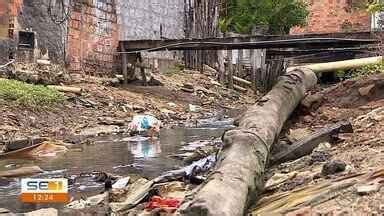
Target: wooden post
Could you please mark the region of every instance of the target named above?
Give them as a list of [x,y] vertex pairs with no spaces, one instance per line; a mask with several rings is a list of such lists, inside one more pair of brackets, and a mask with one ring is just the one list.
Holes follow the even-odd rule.
[[233,81],[233,63],[232,58],[233,58],[232,54],[232,50],[228,50],[227,52],[228,64],[228,74],[229,88],[232,89],[233,89],[234,82]]
[[[250,51],[250,59],[251,71],[251,75],[252,89],[253,89],[255,93],[257,93],[257,89],[256,72],[256,61],[255,63],[256,59],[255,51],[256,50],[252,49]],[[252,39],[249,41],[253,42],[254,40]]]
[[140,67],[140,73],[142,81],[144,86],[147,86],[147,81],[145,72],[145,68],[143,66],[143,59],[141,53],[138,53],[137,56],[137,62],[139,63],[136,65]]
[[219,76],[218,78],[220,83],[223,84],[225,83],[225,58],[224,51],[222,50],[218,50],[217,54],[218,56],[218,62]]
[[128,56],[125,52],[125,48],[123,44],[121,46],[121,51],[123,52],[121,56],[122,56],[122,68],[124,80],[124,86],[127,86],[128,84],[128,67],[127,69],[128,65],[127,64]]

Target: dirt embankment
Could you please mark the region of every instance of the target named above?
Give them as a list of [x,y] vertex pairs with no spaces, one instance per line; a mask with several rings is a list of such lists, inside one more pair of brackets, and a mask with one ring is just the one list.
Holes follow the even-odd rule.
[[[352,123],[354,131],[353,133],[339,135],[340,140],[330,143],[323,143],[310,155],[301,158],[295,161],[288,162],[271,168],[269,172],[269,180],[267,185],[273,185],[267,189],[265,195],[253,212],[255,214],[266,210],[278,212],[292,212],[288,215],[313,215],[317,214],[334,215],[363,215],[371,213],[380,215],[384,213],[384,188],[382,184],[383,175],[376,173],[377,179],[369,182],[364,176],[357,180],[353,180],[353,176],[357,176],[383,169],[384,158],[384,75],[374,75],[346,81],[324,89],[319,88],[314,93],[317,107],[307,108],[302,108],[292,118],[283,141],[306,136],[332,123],[346,120]],[[345,183],[342,179],[349,179],[356,182],[340,186],[340,182]],[[363,178],[363,182],[355,183]]]
[[[240,109],[255,101],[253,93],[243,94],[224,88],[210,76],[197,72],[189,71],[184,73],[180,72],[164,75],[156,73],[155,78],[164,85],[143,87],[135,85],[113,87],[107,84],[106,79],[84,76],[73,77],[70,85],[67,81],[66,85],[83,88],[83,95],[65,93],[66,99],[63,103],[50,107],[22,107],[11,101],[0,99],[0,123],[0,136],[4,139],[24,138],[28,136],[46,136],[52,138],[59,138],[80,133],[86,129],[99,127],[105,125],[118,125],[123,127],[131,121],[132,117],[138,114],[150,114],[162,120],[164,126],[170,126],[182,122],[204,117],[219,110]],[[192,88],[186,90],[185,86]]]

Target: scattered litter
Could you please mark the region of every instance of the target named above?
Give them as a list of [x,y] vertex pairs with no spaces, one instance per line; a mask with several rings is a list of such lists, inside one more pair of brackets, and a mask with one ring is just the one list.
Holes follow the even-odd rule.
[[116,202],[110,203],[111,210],[114,212],[119,212],[130,209],[134,207],[142,201],[148,194],[151,190],[154,183],[154,181],[149,181],[146,179],[142,178],[134,182],[133,184],[129,185],[128,192],[126,195],[124,202]]
[[279,185],[283,184],[283,183],[296,177],[297,176],[297,172],[290,172],[292,173],[285,174],[279,173],[275,173],[267,182],[265,186],[265,189],[268,190],[273,190],[279,187]]
[[124,189],[128,184],[130,180],[130,177],[123,177],[125,178],[121,178],[116,181],[112,186],[113,189]]
[[365,195],[379,191],[379,190],[381,186],[380,184],[376,183],[377,184],[364,185],[360,185],[356,186],[357,190],[357,193],[360,195]]
[[188,83],[185,83],[181,89],[182,91],[190,93],[194,93],[195,90],[193,85]]
[[46,216],[57,216],[58,214],[58,210],[53,208],[45,208],[47,209],[42,209],[27,213],[23,214],[26,216],[43,216],[41,215]]
[[138,115],[134,116],[132,121],[128,126],[130,131],[140,133],[150,130],[150,129],[156,132],[159,132],[160,130],[161,125],[161,121],[154,117],[155,116],[147,115]]
[[169,198],[164,198],[157,196],[153,196],[145,207],[147,209],[152,209],[150,210],[157,209],[170,213],[174,213],[180,205],[181,201],[177,199]]
[[289,133],[289,135],[287,135],[287,137],[291,143],[297,142],[298,141],[308,136],[313,132],[307,128],[300,128],[296,129],[291,129]]
[[[335,180],[307,186],[290,191],[277,194],[262,198],[258,203],[255,209],[251,213],[251,215],[279,215],[298,210],[299,209],[307,207],[313,207],[325,202],[333,199],[344,193],[348,189],[352,186],[357,185],[365,185],[370,184],[373,182],[384,182],[384,168],[380,168],[375,171],[368,173],[360,173],[340,178]],[[365,190],[369,189],[371,188],[365,188]]]
[[47,138],[39,137],[30,137],[26,138],[20,139],[15,139],[3,141],[0,141],[0,145],[5,145],[6,147],[6,149],[4,149],[4,152],[8,152],[17,150],[34,145],[39,144],[45,141],[49,141],[48,140]]
[[188,106],[190,112],[198,112],[202,109],[198,106],[196,105],[189,104],[189,108]]
[[314,151],[310,156],[311,158],[309,162],[309,164],[312,164],[320,162],[325,162],[331,159],[332,155],[328,152],[324,151]]
[[104,126],[99,126],[91,128],[88,128],[81,130],[79,135],[86,136],[97,136],[103,134],[110,134],[117,133],[121,132],[120,127],[119,127],[115,125],[102,125]]
[[54,157],[58,154],[67,152],[68,150],[65,146],[59,145],[49,142],[43,142],[43,143],[31,146],[14,151],[9,152],[2,154],[0,154],[0,158],[11,158],[30,157]]
[[324,163],[321,173],[326,176],[331,175],[342,172],[344,172],[346,168],[346,163],[342,161],[338,160],[334,160],[334,161],[327,162],[325,165]]
[[158,193],[159,196],[164,197],[170,198],[170,197],[179,199],[181,200],[185,198],[187,191],[186,183],[178,181],[172,181],[174,182],[169,182],[162,184],[159,185],[157,189]]
[[43,171],[40,167],[36,166],[33,166],[29,167],[22,167],[17,169],[4,171],[0,171],[0,177],[8,177],[6,178],[17,177],[27,176],[36,175],[34,174],[42,173]]
[[328,142],[323,142],[319,144],[319,146],[313,151],[329,151],[332,147],[332,145]]
[[186,179],[193,180],[197,180],[198,176],[207,172],[214,166],[216,162],[216,158],[215,155],[211,155],[207,157],[194,162],[191,164],[185,167],[175,170],[169,171],[160,176],[153,180],[157,183],[167,182],[171,181],[185,178]]
[[169,103],[167,103],[168,106],[173,108],[178,106],[174,103],[172,102]]
[[105,193],[90,197],[85,200],[83,199],[74,201],[66,205],[67,208],[74,209],[83,209],[98,205],[104,201],[107,198],[108,194],[109,193]]

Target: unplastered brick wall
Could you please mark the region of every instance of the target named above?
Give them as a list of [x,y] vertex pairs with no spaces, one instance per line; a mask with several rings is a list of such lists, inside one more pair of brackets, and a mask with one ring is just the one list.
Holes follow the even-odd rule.
[[360,9],[356,7],[355,1],[351,0],[307,0],[310,7],[310,14],[307,27],[301,28],[295,28],[291,30],[291,34],[310,33],[321,33],[340,32],[363,31],[370,31],[371,25],[371,17],[364,9]]
[[0,0],[0,40],[4,40],[8,38],[9,19],[8,10],[8,0]]
[[106,75],[114,70],[116,56],[116,52],[118,44],[118,31],[115,0],[84,0],[82,5],[80,0],[77,0],[71,12],[71,19],[69,23],[68,38],[68,53],[70,69],[73,71],[84,72],[94,75]]
[[20,11],[23,4],[23,0],[0,0],[0,51],[1,49],[0,56],[0,62],[4,63],[5,62],[9,61],[9,58],[14,56],[13,54],[15,51],[15,26],[17,26],[17,16]]

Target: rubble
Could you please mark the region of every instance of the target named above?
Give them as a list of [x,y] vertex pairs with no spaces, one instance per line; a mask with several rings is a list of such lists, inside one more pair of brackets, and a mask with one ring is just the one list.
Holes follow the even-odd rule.
[[53,208],[48,208],[46,209],[42,209],[34,211],[24,214],[24,215],[29,216],[42,216],[40,215],[49,216],[55,216],[59,215],[58,212],[58,210]]
[[25,63],[19,62],[15,63],[11,70],[7,70],[9,72],[0,74],[2,78],[15,79],[21,81],[27,82],[28,83],[50,85],[63,84],[71,82],[71,77],[67,71],[63,66],[49,63],[45,60],[34,63]]
[[271,196],[263,198],[259,201],[256,207],[251,211],[251,215],[280,214],[285,214],[295,212],[300,209],[311,207],[313,208],[331,200],[335,199],[341,195],[346,193],[349,188],[355,185],[372,181],[377,181],[383,178],[382,169],[378,168],[372,173],[360,173],[355,175],[344,177],[330,181],[312,184],[286,192],[275,194]]
[[336,160],[332,161],[331,161],[323,165],[322,171],[321,173],[326,176],[331,175],[345,171],[346,167],[346,163],[342,161]]

